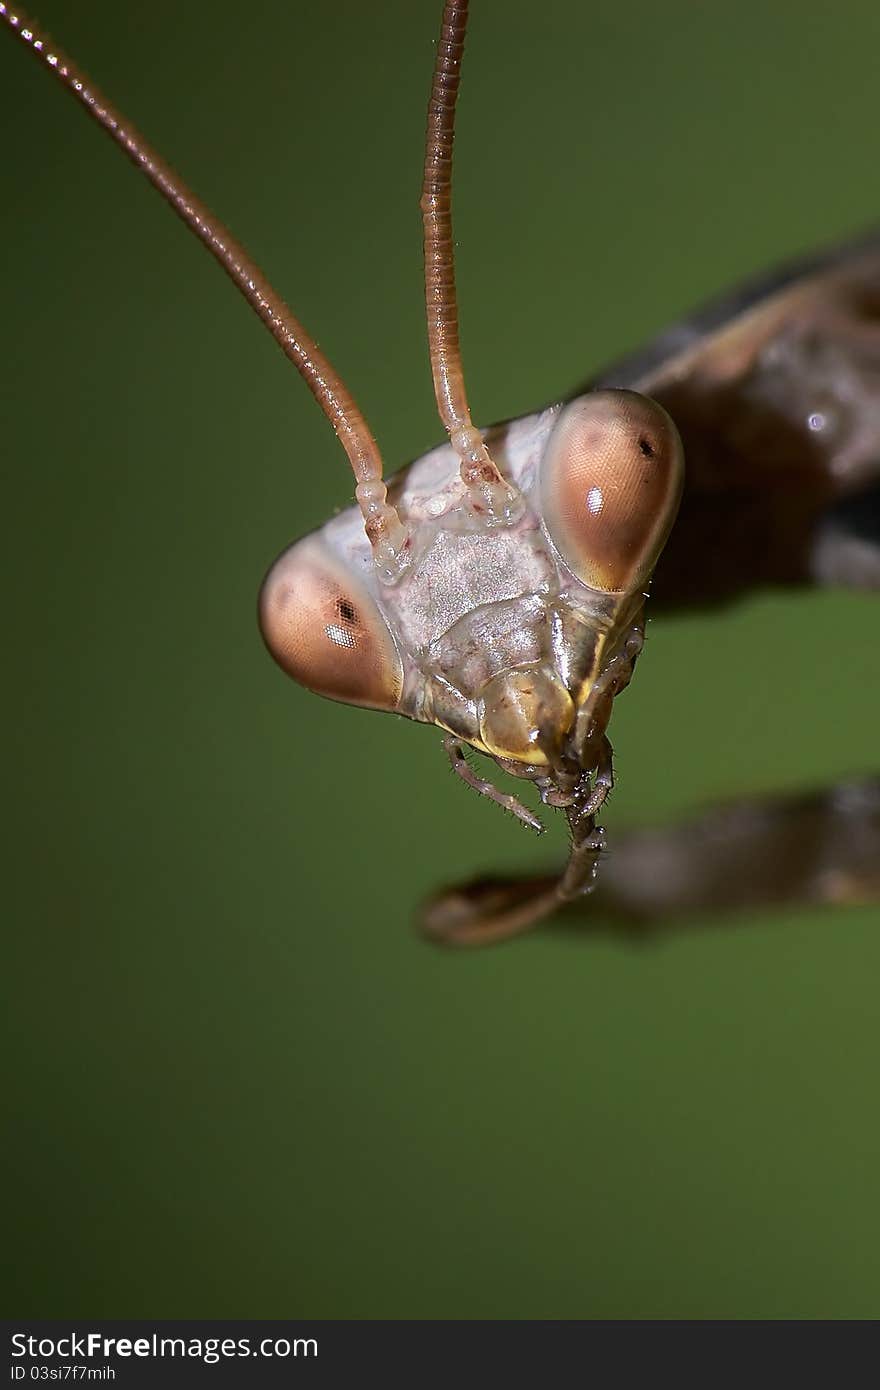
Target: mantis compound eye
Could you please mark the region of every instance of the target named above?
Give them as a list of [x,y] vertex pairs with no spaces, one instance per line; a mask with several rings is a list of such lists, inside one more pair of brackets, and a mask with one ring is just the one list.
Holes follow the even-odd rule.
[[580,397],[565,407],[553,430],[540,469],[540,491],[543,516],[549,534],[566,564],[583,583],[603,592],[631,592],[646,584],[667,538],[678,509],[683,481],[683,450],[675,425],[660,405],[634,392],[608,389]]
[[308,537],[285,550],[268,572],[259,596],[259,624],[264,641],[275,661],[295,680],[316,693],[351,704],[387,710],[396,708],[404,681],[401,660],[387,624],[368,588],[335,557],[326,545],[317,538]]

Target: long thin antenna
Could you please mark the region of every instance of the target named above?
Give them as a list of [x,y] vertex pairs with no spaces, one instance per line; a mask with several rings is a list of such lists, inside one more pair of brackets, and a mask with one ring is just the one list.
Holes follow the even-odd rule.
[[523,509],[517,490],[504,480],[472,422],[465,389],[460,348],[451,209],[451,184],[455,113],[468,14],[468,0],[447,0],[443,12],[428,109],[423,189],[420,205],[423,216],[426,308],[430,358],[438,411],[461,463],[461,475],[476,506],[482,505],[492,521],[512,521]]
[[60,81],[145,176],[218,261],[300,373],[332,425],[349,458],[357,482],[356,494],[377,565],[386,578],[395,578],[402,565],[406,533],[395,508],[386,502],[387,490],[382,480],[382,461],[375,439],[346,387],[323,353],[238,241],[189,188],[134,127],[130,125],[75,64],[19,10],[0,0],[0,17]]

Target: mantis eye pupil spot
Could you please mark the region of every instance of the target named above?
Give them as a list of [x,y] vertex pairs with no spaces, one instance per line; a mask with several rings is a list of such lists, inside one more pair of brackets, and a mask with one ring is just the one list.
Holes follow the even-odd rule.
[[357,623],[357,612],[353,604],[347,599],[340,599],[337,604],[338,614],[346,623],[353,624]]
[[653,458],[655,454],[655,449],[649,440],[644,436],[639,439],[639,448],[644,457]]

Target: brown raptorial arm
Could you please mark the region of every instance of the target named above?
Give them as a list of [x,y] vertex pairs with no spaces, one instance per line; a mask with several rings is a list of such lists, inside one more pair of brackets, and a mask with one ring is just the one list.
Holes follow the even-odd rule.
[[396,572],[406,535],[394,508],[387,504],[380,451],[367,424],[346,387],[320,349],[239,242],[86,76],[70,58],[16,7],[0,0],[0,18],[35,54],[148,179],[224,269],[277,342],[284,354],[296,367],[332,425],[350,461],[357,483],[356,492],[377,562],[389,575]]
[[460,350],[451,207],[451,183],[455,113],[468,13],[468,0],[447,0],[443,12],[428,109],[423,187],[420,205],[423,217],[426,307],[430,359],[438,411],[461,463],[461,475],[474,500],[485,507],[493,519],[504,521],[519,513],[517,492],[502,477],[472,422],[466,394]]

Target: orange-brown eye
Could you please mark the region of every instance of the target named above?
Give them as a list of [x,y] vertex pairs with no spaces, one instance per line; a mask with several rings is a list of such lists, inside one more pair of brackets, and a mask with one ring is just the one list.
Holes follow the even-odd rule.
[[364,583],[348,571],[319,538],[308,537],[285,550],[265,578],[259,597],[259,622],[264,641],[273,657],[288,674],[312,691],[347,703],[388,710],[396,708],[403,682],[402,665],[388,626]]
[[580,397],[565,407],[551,435],[541,466],[540,491],[543,515],[549,534],[567,565],[586,585],[607,592],[630,592],[646,584],[675,519],[683,481],[683,454],[679,435],[670,417],[657,403],[634,392],[608,389]]

